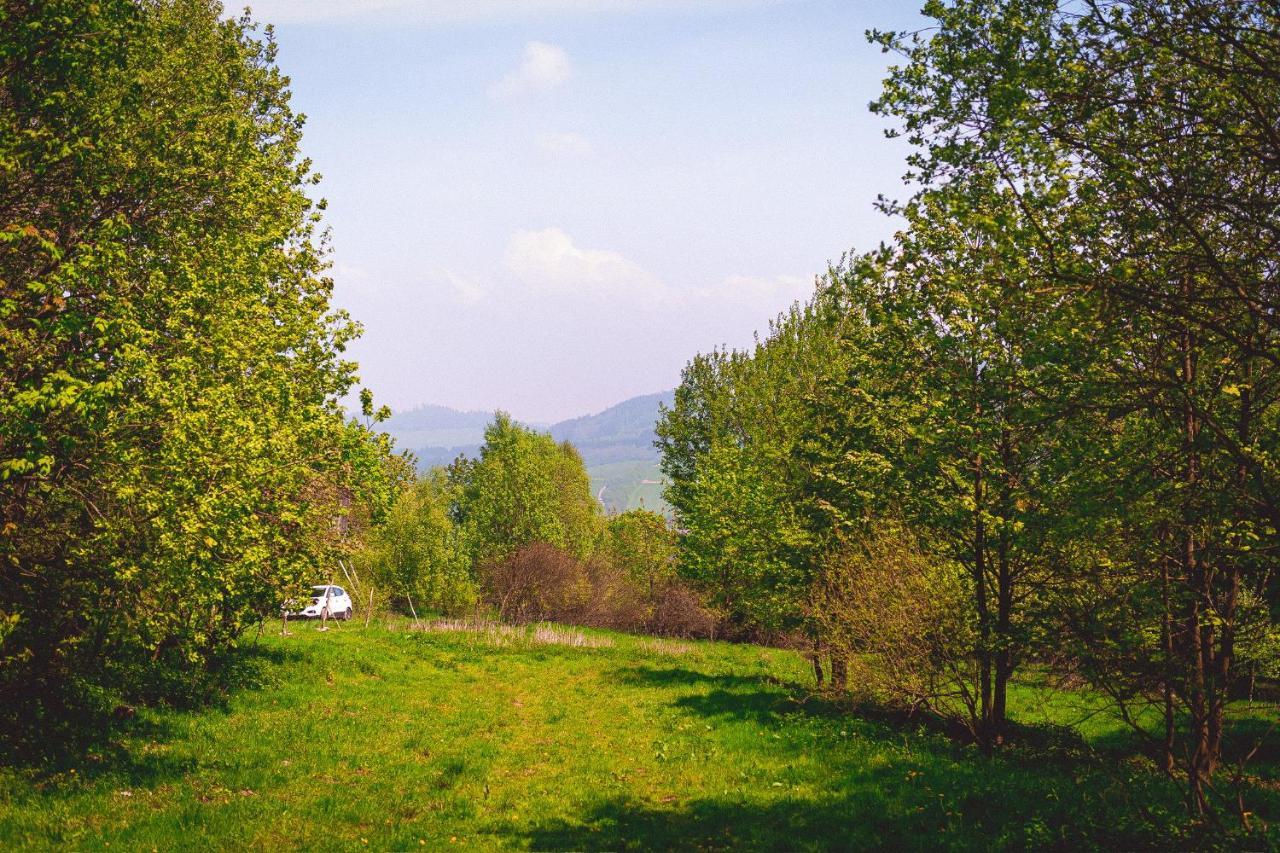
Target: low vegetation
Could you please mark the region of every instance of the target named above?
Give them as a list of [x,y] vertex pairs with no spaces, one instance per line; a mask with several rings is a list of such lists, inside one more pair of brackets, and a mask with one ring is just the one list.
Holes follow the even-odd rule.
[[[1182,792],[1135,755],[1124,727],[1075,696],[1028,684],[1014,685],[1012,715],[1039,733],[1024,746],[992,758],[916,722],[861,712],[805,689],[809,662],[794,652],[746,645],[649,639],[582,629],[443,624],[415,632],[407,620],[365,628],[354,622],[320,632],[317,622],[291,626],[288,638],[266,631],[244,660],[240,682],[217,706],[194,712],[144,709],[87,749],[48,765],[0,770],[0,845],[7,847],[332,849],[511,848],[546,849],[738,849],[1123,847],[1133,849],[1203,846],[1200,838],[1176,835]],[[1042,725],[1085,718],[1083,739]]]

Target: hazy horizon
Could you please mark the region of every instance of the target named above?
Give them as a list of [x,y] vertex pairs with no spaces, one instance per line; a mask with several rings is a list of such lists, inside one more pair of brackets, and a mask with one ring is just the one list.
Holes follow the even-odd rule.
[[897,3],[771,0],[540,0],[536,3],[387,0],[364,5],[268,0],[253,7],[257,20],[278,22],[279,63],[292,80],[295,107],[308,116],[302,147],[324,179],[316,192],[330,203],[325,221],[333,230],[335,301],[365,325],[365,336],[349,350],[378,401],[401,411],[428,404],[468,411],[505,410],[528,422],[549,423],[602,410],[631,397],[673,388],[690,357],[718,345],[747,346],[772,317],[810,294],[814,277],[848,250],[868,250],[892,236],[895,224],[872,208],[877,194],[899,195],[905,144],[883,138],[884,123],[865,108],[878,93],[889,59],[864,39],[864,29],[918,27],[918,12]]
[[402,415],[429,408],[442,408],[458,414],[467,415],[483,415],[490,418],[498,411],[506,412],[516,420],[528,426],[541,428],[554,426],[568,421],[595,416],[624,403],[640,398],[661,396],[674,390],[674,387],[659,390],[630,395],[599,407],[558,418],[552,421],[539,420],[526,417],[521,413],[500,405],[493,408],[476,408],[462,409],[448,404],[426,401],[405,407],[390,407],[394,415]]

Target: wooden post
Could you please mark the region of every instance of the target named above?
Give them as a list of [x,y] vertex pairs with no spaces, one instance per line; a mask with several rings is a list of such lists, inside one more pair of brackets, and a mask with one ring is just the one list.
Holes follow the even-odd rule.
[[329,603],[331,599],[332,573],[326,588],[324,603],[322,610],[322,625],[319,631],[328,631],[327,622],[329,615]]
[[[350,574],[342,560],[337,561],[344,574],[348,582],[348,585],[353,587],[353,590],[358,589],[358,583],[353,580],[351,572]],[[354,571],[353,567],[352,571]]]
[[415,610],[412,603],[411,597],[406,593],[406,598],[409,604],[413,617],[414,623],[413,621],[414,627],[418,627],[418,618]]
[[374,588],[371,586],[369,593],[369,599],[366,614],[366,618],[364,627],[367,629],[373,612]]

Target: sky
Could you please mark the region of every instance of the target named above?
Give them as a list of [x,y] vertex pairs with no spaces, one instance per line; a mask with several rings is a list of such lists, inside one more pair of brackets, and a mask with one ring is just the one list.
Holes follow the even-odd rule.
[[917,29],[924,24],[910,0],[262,0],[252,6],[255,19],[275,23],[280,65],[290,77],[294,108],[307,116],[303,148],[319,173],[332,237],[336,302],[364,325],[365,335],[349,351],[378,401],[401,411],[427,402],[470,410],[503,409],[532,422],[551,422],[600,410],[630,397],[674,387],[692,356],[717,346],[747,347],[778,313],[811,294],[814,278],[848,251],[866,251],[891,238],[896,224],[873,208],[878,193],[901,198],[906,144],[883,136],[888,124],[868,111],[892,58],[865,41],[865,29]]

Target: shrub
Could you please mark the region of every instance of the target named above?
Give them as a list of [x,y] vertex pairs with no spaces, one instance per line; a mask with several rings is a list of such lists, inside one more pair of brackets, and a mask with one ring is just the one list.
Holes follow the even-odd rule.
[[566,618],[583,611],[591,600],[591,586],[581,563],[571,554],[545,542],[535,542],[519,548],[508,557],[486,563],[480,568],[487,602],[494,606],[502,620],[517,623]]
[[449,516],[453,490],[441,472],[435,472],[402,491],[383,525],[372,532],[364,556],[372,571],[375,585],[382,593],[384,602],[411,599],[415,608],[450,613],[464,612],[475,604],[477,593],[459,532]]
[[615,565],[624,571],[634,584],[651,596],[655,595],[662,584],[674,577],[677,554],[677,536],[665,518],[659,514],[646,509],[634,509],[612,517],[608,520],[607,535],[603,549]]
[[923,550],[908,532],[889,525],[848,544],[829,557],[815,584],[811,603],[813,620],[834,658],[849,661],[849,683],[864,693],[865,698],[912,710],[924,709],[963,724],[976,734],[979,702],[972,689],[976,635],[966,616],[966,578],[960,568]]
[[670,580],[657,590],[652,606],[652,613],[647,628],[648,632],[662,636],[686,638],[714,638],[719,620],[716,614],[704,606],[701,599],[689,586],[678,580]]
[[644,629],[647,620],[649,608],[642,588],[630,574],[613,562],[602,559],[594,559],[586,564],[584,571],[590,590],[590,596],[581,612],[570,620],[586,625],[624,631],[639,631]]
[[676,637],[709,637],[715,634],[716,616],[702,606],[698,597],[690,588],[675,579],[664,582],[651,598],[631,574],[616,563],[600,557],[583,563],[555,546],[539,542],[522,547],[508,557],[481,567],[486,602],[495,608],[505,622],[522,623],[549,620],[624,631],[640,631]]

